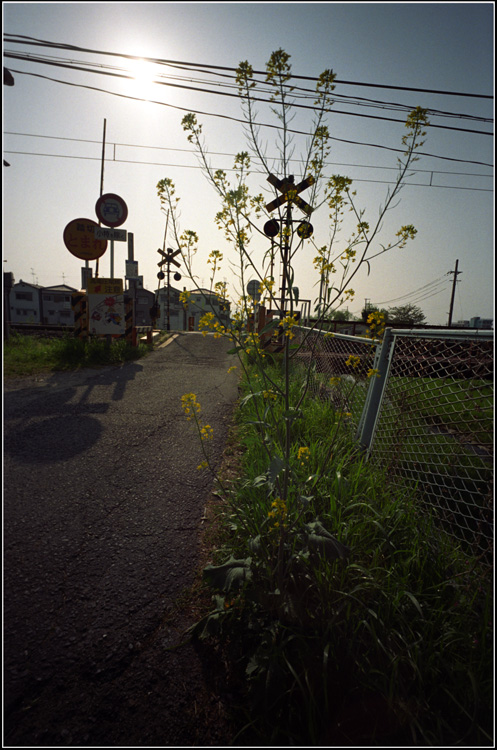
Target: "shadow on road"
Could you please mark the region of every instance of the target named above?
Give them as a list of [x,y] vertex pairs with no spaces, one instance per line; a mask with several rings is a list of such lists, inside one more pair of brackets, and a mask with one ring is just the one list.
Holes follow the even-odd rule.
[[128,363],[122,366],[96,370],[88,369],[68,373],[60,372],[39,379],[30,386],[5,393],[5,412],[4,419],[5,431],[4,446],[5,454],[27,463],[41,463],[54,462],[71,458],[85,451],[97,442],[102,432],[101,423],[91,415],[106,413],[109,408],[109,401],[91,402],[91,398],[99,387],[115,386],[110,399],[115,402],[123,398],[128,384],[143,367],[134,363]]

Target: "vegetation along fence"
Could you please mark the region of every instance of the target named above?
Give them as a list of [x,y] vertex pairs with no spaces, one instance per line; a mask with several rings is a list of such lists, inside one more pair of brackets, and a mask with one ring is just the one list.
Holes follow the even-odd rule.
[[493,366],[494,336],[492,331],[468,330],[404,330],[387,328],[382,341],[354,336],[327,333],[300,327],[296,358],[305,368],[309,377],[309,388],[316,397],[328,400],[341,412],[353,435],[367,454],[368,460],[386,469],[391,480],[415,486],[420,503],[431,509],[448,533],[470,545],[471,552],[491,560],[493,533]]

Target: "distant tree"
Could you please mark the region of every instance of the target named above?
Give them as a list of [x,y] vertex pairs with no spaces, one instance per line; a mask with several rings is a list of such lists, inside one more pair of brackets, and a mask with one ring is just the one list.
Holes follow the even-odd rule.
[[329,314],[329,319],[334,321],[345,322],[351,320],[353,317],[352,313],[347,309],[341,309],[333,312]]
[[406,304],[406,305],[390,308],[388,311],[388,321],[390,324],[401,325],[406,325],[410,326],[423,324],[426,320],[424,313],[420,308],[413,304]]
[[361,318],[362,322],[367,323],[369,316],[373,313],[381,313],[383,316],[386,323],[390,322],[389,311],[385,309],[375,306],[371,304],[367,304],[361,311]]

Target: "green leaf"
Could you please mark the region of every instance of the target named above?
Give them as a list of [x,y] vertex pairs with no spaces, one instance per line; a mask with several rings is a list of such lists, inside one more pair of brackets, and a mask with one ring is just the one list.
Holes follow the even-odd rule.
[[265,324],[263,328],[259,331],[259,336],[265,333],[269,332],[273,330],[276,330],[279,324],[279,319],[275,319],[277,320],[272,320]]
[[250,580],[251,576],[251,558],[241,559],[230,558],[227,562],[219,566],[208,565],[204,570],[203,575],[208,584],[217,589],[226,592],[230,591],[236,587],[240,587],[246,580]]
[[258,487],[262,486],[267,483],[268,483],[268,477],[267,473],[264,474],[254,478],[252,485],[254,487]]
[[298,419],[302,416],[302,412],[303,411],[292,408],[291,408],[283,412],[282,416],[285,420],[292,421]]
[[351,550],[340,542],[327,531],[319,521],[315,521],[305,525],[304,529],[306,533],[305,542],[311,551],[322,555],[328,559],[346,558],[350,556]]
[[271,484],[274,484],[278,476],[281,471],[285,466],[285,462],[280,456],[275,456],[272,460],[268,469],[268,477]]
[[262,392],[260,391],[258,392],[254,392],[249,394],[243,398],[240,402],[240,407],[245,405],[248,401],[254,397],[259,396],[260,396]]
[[404,591],[404,594],[409,597],[418,611],[421,617],[424,618],[423,612],[422,611],[421,606],[416,597],[411,593],[407,591]]

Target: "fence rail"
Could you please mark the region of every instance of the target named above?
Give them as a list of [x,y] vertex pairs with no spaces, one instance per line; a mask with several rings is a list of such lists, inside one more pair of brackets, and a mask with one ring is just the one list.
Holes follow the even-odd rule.
[[297,359],[310,375],[310,390],[317,397],[326,399],[348,415],[351,431],[366,453],[369,462],[387,469],[390,480],[414,486],[421,504],[432,511],[448,533],[471,546],[472,551],[481,555],[491,554],[493,535],[493,369],[494,337],[491,331],[386,329],[383,341],[300,328]]

